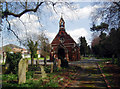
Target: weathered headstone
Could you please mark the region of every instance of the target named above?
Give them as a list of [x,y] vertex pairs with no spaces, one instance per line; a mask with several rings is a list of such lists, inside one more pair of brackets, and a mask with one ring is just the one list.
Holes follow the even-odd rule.
[[51,73],[53,73],[53,62],[51,65]]
[[58,59],[58,68],[61,68],[61,59]]
[[40,66],[41,70],[42,78],[45,78],[47,76],[44,70],[44,68],[41,64]]
[[21,84],[26,82],[26,61],[28,60],[24,59],[21,59],[18,65],[18,79],[19,79],[18,83]]
[[28,72],[28,60],[26,58],[26,72]]

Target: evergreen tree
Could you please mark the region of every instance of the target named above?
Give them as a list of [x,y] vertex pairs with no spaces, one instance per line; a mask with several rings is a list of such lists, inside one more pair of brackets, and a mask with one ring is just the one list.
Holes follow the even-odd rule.
[[88,50],[87,42],[86,41],[85,37],[80,37],[79,40],[80,51],[81,55],[85,55],[84,56],[87,54]]

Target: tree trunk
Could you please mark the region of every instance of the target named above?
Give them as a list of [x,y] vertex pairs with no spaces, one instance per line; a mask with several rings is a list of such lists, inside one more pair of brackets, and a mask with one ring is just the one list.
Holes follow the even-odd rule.
[[37,58],[36,63],[37,67],[39,64],[39,59]]
[[34,58],[32,54],[31,56],[31,63],[32,67],[34,63]]
[[44,65],[46,66],[47,61],[45,56],[44,58]]

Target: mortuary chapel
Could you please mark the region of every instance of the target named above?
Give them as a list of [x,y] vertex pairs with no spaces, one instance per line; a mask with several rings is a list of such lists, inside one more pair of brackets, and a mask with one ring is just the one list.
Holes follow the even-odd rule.
[[61,17],[59,23],[59,32],[58,33],[53,40],[51,44],[51,45],[50,60],[53,61],[53,57],[56,57],[54,58],[64,60],[71,61],[76,61],[80,60],[80,51],[79,47],[71,36],[68,34],[67,33],[65,29],[65,22],[63,18],[64,17]]

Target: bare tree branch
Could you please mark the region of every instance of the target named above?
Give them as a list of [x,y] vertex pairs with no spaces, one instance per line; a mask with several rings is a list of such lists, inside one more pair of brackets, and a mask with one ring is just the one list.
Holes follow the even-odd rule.
[[27,29],[23,21],[19,18],[19,19],[22,23],[23,24],[26,31],[26,36],[27,34]]
[[11,29],[11,25],[7,18],[6,19],[6,20],[9,26],[6,28],[13,33],[19,41],[21,44],[21,41],[17,34]]
[[[112,2],[115,4],[120,8],[120,4],[117,2]],[[119,2],[120,2],[120,1],[119,0]],[[119,10],[120,10],[120,9],[119,8]]]
[[18,14],[13,13],[7,10],[3,12],[4,16],[2,17],[8,17],[6,16],[11,15],[15,17],[20,17],[24,14],[28,12],[36,12],[39,7],[40,6],[45,2],[41,2],[35,7],[37,8],[31,9],[26,9],[20,13]]

